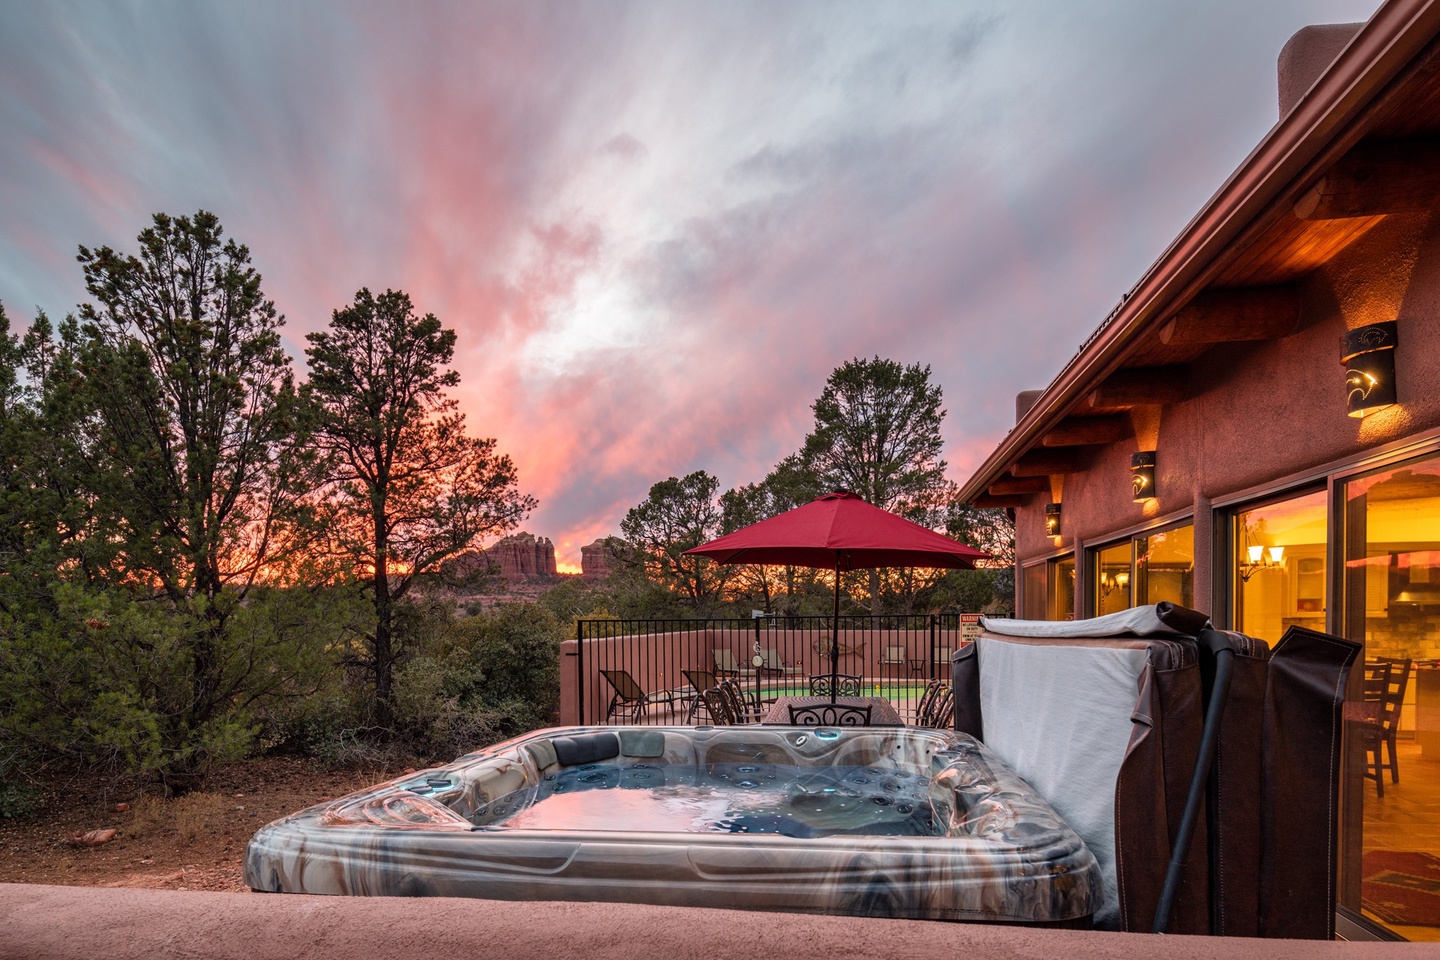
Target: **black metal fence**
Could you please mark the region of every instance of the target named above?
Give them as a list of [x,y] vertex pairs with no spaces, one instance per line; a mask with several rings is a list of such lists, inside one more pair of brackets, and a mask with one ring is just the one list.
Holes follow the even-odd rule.
[[[651,725],[705,723],[711,719],[697,691],[710,688],[717,680],[735,679],[756,703],[765,704],[781,696],[810,694],[811,679],[831,674],[832,617],[765,616],[746,619],[700,620],[579,620],[575,644],[565,644],[564,666],[573,681],[563,685],[572,703],[561,706],[564,714],[582,724],[631,723]],[[863,695],[886,697],[906,719],[913,718],[930,678],[949,679],[951,653],[962,644],[961,616],[949,614],[902,616],[841,616],[839,624],[838,673]]]

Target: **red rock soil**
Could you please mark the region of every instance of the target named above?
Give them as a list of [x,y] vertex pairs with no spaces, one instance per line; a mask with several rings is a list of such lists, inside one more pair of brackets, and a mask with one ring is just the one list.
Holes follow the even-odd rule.
[[[57,778],[45,785],[45,803],[37,813],[20,821],[0,818],[0,882],[241,892],[248,890],[241,877],[245,845],[258,828],[281,816],[401,774],[402,769],[329,769],[310,760],[273,756],[213,769],[192,793],[165,801],[155,789],[94,776]],[[92,846],[77,844],[76,839],[89,831],[115,829],[114,839]]]

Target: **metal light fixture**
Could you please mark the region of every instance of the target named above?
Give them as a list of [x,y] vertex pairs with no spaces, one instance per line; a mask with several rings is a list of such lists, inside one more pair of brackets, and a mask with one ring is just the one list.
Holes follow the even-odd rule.
[[1048,503],[1044,509],[1046,536],[1061,536],[1061,503]]
[[1156,494],[1156,480],[1155,475],[1156,451],[1142,451],[1132,454],[1131,460],[1132,486],[1132,497],[1135,502],[1142,503],[1155,498]]
[[1397,403],[1394,354],[1397,341],[1397,322],[1387,321],[1347,331],[1341,338],[1342,357],[1341,362],[1346,368],[1347,414],[1352,417],[1363,417],[1383,407]]
[[1267,547],[1260,545],[1249,545],[1246,549],[1248,560],[1240,564],[1240,576],[1243,582],[1247,582],[1257,572],[1267,569],[1279,569],[1283,563],[1284,547],[1277,546]]

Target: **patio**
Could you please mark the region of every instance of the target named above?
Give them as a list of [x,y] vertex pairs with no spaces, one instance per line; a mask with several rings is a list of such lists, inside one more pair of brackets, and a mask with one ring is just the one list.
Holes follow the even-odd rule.
[[[830,679],[830,641],[835,624],[831,617],[761,617],[731,620],[590,620],[578,622],[576,639],[561,645],[561,723],[566,724],[630,723],[656,725],[684,724],[699,712],[692,709],[699,693],[686,677],[703,674],[736,681],[753,703],[768,705],[781,697],[811,695],[811,678]],[[840,673],[858,684],[858,694],[888,700],[907,721],[917,717],[931,679],[949,680],[951,654],[963,644],[960,614],[910,616],[841,616],[839,624]],[[621,672],[635,682],[631,688]],[[616,683],[626,688],[622,697]]]

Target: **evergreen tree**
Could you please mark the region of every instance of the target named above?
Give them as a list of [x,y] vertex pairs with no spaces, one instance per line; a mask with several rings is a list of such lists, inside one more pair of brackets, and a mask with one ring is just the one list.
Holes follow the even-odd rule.
[[331,457],[335,521],[331,529],[335,548],[367,577],[376,617],[363,663],[373,678],[377,719],[387,727],[393,718],[392,691],[398,652],[394,631],[395,607],[417,578],[484,538],[513,529],[535,506],[535,499],[520,493],[514,463],[496,451],[496,441],[467,436],[464,417],[447,391],[459,384],[458,374],[445,368],[452,358],[457,337],[432,314],[418,317],[406,292],[388,290],[378,297],[362,288],[350,306],[334,311],[328,330],[309,335],[310,395],[317,406],[319,446]]

